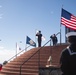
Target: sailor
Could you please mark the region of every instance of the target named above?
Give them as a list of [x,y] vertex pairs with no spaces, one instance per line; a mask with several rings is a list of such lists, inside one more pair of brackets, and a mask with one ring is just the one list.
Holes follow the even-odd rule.
[[69,46],[63,50],[62,51],[60,61],[61,67],[62,75],[76,75],[76,32],[70,32],[66,34],[67,40],[69,42]]

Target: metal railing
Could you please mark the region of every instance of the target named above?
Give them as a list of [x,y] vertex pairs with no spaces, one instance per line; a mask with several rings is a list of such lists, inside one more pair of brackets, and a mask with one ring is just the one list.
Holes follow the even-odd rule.
[[[20,65],[20,75],[21,75],[22,70],[21,70],[23,65],[35,55],[37,52],[39,57],[38,58],[38,67],[40,67],[40,51],[42,48],[45,48],[43,47],[51,41],[51,39],[48,41],[41,47],[32,55]],[[60,32],[59,32],[55,35],[57,36]],[[38,53],[38,52],[39,52],[39,53]]]
[[[32,55],[20,65],[20,75],[21,75],[22,70],[21,72],[21,70],[23,65],[29,60],[30,60],[37,52],[39,57],[38,58],[38,65],[40,68],[40,51],[45,45],[51,41],[51,39],[47,42],[41,47]],[[38,52],[39,52],[39,53],[38,54]]]
[[26,48],[22,50],[18,53],[12,57],[8,60],[6,61],[8,62],[12,60],[14,58],[18,56],[16,55],[18,55],[28,48],[31,46],[29,46],[27,47]]

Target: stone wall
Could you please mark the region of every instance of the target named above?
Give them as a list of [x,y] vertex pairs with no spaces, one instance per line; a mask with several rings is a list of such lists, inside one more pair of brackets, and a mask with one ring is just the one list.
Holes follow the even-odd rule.
[[62,75],[62,73],[60,69],[58,68],[40,68],[39,71],[39,75]]

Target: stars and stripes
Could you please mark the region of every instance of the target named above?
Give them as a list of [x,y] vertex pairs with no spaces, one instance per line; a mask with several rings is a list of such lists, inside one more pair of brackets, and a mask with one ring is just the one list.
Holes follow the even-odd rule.
[[61,24],[62,24],[69,28],[76,30],[76,16],[75,16],[67,11],[63,9],[62,8],[61,20]]

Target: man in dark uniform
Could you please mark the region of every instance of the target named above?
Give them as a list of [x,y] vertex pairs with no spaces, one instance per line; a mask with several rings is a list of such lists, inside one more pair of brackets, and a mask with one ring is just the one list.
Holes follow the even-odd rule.
[[41,47],[42,37],[41,31],[40,31],[35,35],[38,36],[38,47]]
[[53,45],[54,46],[57,44],[58,40],[55,34],[53,34],[53,35],[49,37],[52,39]]
[[68,40],[68,43],[69,41],[70,45],[62,51],[61,58],[60,59],[61,69],[63,73],[62,75],[76,75],[76,32],[70,32],[66,34],[66,36]]

